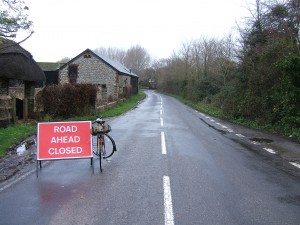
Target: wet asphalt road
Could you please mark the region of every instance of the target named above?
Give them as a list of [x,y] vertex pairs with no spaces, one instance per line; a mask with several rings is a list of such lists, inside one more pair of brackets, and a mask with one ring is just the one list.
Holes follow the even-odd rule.
[[[93,175],[89,159],[53,161],[42,167],[38,179],[35,172],[10,187],[0,192],[0,225],[55,224],[127,224],[131,225],[156,224],[256,224],[300,224],[300,179],[297,173],[290,173],[283,164],[279,166],[266,156],[257,153],[254,148],[243,142],[229,132],[208,126],[205,115],[201,114],[170,97],[147,91],[148,97],[137,108],[126,114],[109,121],[113,130],[110,134],[115,139],[118,150],[111,160],[103,163],[103,173],[99,172],[98,160],[94,159],[96,171]],[[163,182],[166,177],[171,181],[169,185]]]

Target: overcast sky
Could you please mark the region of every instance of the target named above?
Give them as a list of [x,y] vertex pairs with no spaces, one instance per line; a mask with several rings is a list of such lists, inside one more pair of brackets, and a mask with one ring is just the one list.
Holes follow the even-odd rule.
[[[225,37],[231,30],[247,13],[246,0],[25,0],[26,5],[29,7],[29,18],[33,21],[35,33],[26,41],[21,45],[32,54],[35,60],[39,62],[54,62],[66,57],[73,58],[88,48],[93,49],[100,47],[109,47],[126,49],[138,44],[147,50],[153,58],[157,59],[170,57],[174,51],[178,50],[180,46],[183,42],[202,37]],[[24,35],[20,33],[16,41],[21,40]]]

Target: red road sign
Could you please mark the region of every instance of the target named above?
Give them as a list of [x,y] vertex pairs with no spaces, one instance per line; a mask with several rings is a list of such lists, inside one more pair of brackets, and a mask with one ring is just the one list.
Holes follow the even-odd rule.
[[38,128],[37,135],[38,133],[37,150],[37,160],[65,159],[70,158],[92,158],[92,146],[91,125],[91,121],[77,121],[75,122],[58,122],[42,123],[38,123]]

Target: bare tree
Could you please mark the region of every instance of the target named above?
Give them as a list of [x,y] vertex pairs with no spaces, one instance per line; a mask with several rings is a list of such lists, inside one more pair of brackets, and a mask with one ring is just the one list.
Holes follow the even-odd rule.
[[124,64],[124,60],[126,55],[126,51],[122,49],[110,47],[106,48],[104,47],[100,47],[96,49],[95,48],[94,52],[99,55],[107,56],[109,58],[119,62],[122,64]]
[[150,55],[147,50],[142,47],[138,45],[136,45],[127,50],[126,55],[124,59],[124,65],[129,68],[135,73],[142,77],[144,73],[144,70],[150,66],[151,59]]

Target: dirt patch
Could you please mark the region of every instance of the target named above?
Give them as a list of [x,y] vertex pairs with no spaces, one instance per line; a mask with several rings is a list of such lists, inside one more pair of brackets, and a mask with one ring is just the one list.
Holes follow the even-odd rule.
[[[11,178],[15,175],[22,172],[22,171],[27,170],[32,167],[32,164],[36,162],[36,150],[34,138],[36,136],[31,136],[18,145],[14,148],[10,149],[6,155],[4,157],[0,158],[0,183],[1,183]],[[17,148],[25,144],[25,149],[26,149],[22,154],[18,155],[17,152]]]

